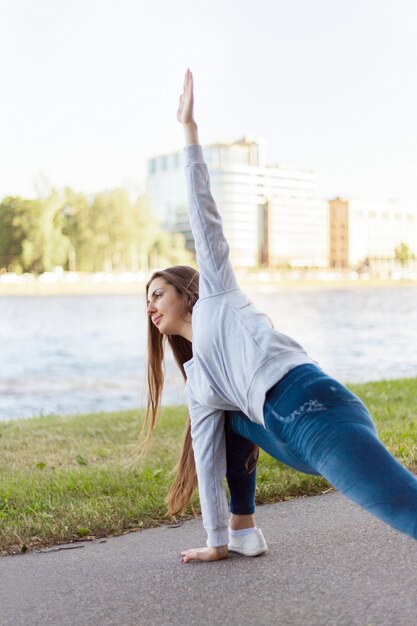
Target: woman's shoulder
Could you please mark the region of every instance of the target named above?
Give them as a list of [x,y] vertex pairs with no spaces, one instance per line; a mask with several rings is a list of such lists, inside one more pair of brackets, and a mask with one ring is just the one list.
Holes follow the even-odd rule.
[[194,308],[198,305],[200,307],[204,305],[209,307],[213,305],[218,305],[219,301],[224,303],[238,308],[243,305],[253,302],[252,301],[249,296],[240,288],[236,288],[227,291],[223,291],[205,296],[199,298]]

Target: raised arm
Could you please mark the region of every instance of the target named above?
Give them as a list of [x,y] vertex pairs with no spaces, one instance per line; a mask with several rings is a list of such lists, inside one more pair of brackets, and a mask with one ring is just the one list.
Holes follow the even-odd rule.
[[199,286],[200,298],[207,296],[229,291],[239,288],[230,259],[230,252],[228,243],[224,235],[222,221],[215,202],[211,193],[208,169],[204,159],[202,148],[199,142],[197,125],[194,119],[193,107],[194,102],[192,73],[188,69],[185,76],[183,92],[180,98],[177,119],[183,126],[186,146],[185,151],[186,163],[185,167],[190,223],[195,243],[197,261],[200,274],[200,282]]

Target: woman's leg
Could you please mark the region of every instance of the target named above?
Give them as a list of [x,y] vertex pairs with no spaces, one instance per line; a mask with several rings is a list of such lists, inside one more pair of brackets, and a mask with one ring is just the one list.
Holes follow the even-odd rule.
[[316,417],[305,430],[300,452],[335,488],[355,503],[397,530],[417,540],[417,478],[391,455],[378,438],[373,429],[367,425],[352,421],[333,423],[327,419],[320,424]]
[[[244,479],[244,462],[254,443],[280,462],[292,468],[307,474],[320,475],[317,471],[299,459],[293,454],[288,445],[279,439],[272,431],[267,429],[261,425],[253,422],[241,411],[225,411],[226,435],[226,446],[228,458],[227,464],[228,472],[233,483],[242,480],[246,480],[249,486],[249,478]],[[240,487],[236,484],[235,493]],[[255,480],[253,483],[253,494],[255,487]]]
[[234,516],[252,516],[242,520],[247,523],[246,527],[254,525],[253,518],[255,510],[256,472],[256,466],[249,474],[246,470],[246,463],[253,450],[253,443],[247,439],[234,432],[230,426],[230,422],[227,417],[227,412],[225,412],[225,425],[227,468],[226,476],[230,493],[230,509],[232,521]]
[[267,394],[264,413],[266,428],[288,447],[297,459],[316,470],[348,498],[397,530],[417,539],[417,478],[393,457],[378,438],[376,427],[368,410],[359,398],[338,381],[328,376],[318,368],[303,366],[295,369],[281,386]]
[[[254,443],[278,460],[304,473],[319,475],[316,471],[297,460],[284,443],[279,441],[272,433],[260,425],[253,422],[241,411],[225,411],[225,422],[227,465],[227,472],[226,476],[230,493],[230,510],[232,515],[243,516],[253,515],[255,511],[256,471],[256,464],[252,471],[248,474],[246,465],[252,452]],[[245,525],[250,526],[250,520],[241,520]],[[249,465],[253,465],[253,458]]]

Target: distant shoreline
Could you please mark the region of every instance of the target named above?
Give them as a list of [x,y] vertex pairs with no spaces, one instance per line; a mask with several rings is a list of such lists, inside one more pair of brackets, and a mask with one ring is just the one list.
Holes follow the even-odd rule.
[[[0,283],[0,296],[53,296],[134,295],[144,295],[145,291],[146,281],[123,284],[124,283],[93,283],[89,282],[71,283],[58,282],[54,283],[41,283],[37,281],[31,283],[21,284]],[[253,281],[241,279],[237,276],[238,283],[244,291],[255,293],[270,293],[280,291],[302,289],[335,289],[370,288],[417,286],[417,280],[403,279],[394,280],[380,279],[353,280],[349,279],[325,280],[279,280]]]

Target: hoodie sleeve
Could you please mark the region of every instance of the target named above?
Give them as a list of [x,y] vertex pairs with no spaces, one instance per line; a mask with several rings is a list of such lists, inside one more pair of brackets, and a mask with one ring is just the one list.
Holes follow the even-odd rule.
[[210,183],[208,169],[204,159],[202,145],[194,144],[185,147],[185,170],[190,223],[195,243],[196,255],[200,276],[199,292],[201,297],[212,295],[239,288],[229,256],[229,246],[223,232],[222,220],[210,190]]
[[189,401],[189,406],[192,442],[196,467],[200,502],[204,527],[207,533],[207,546],[216,547],[228,544],[228,529],[229,509],[224,480],[226,473],[226,445],[224,427],[224,410],[212,410],[193,401]]

